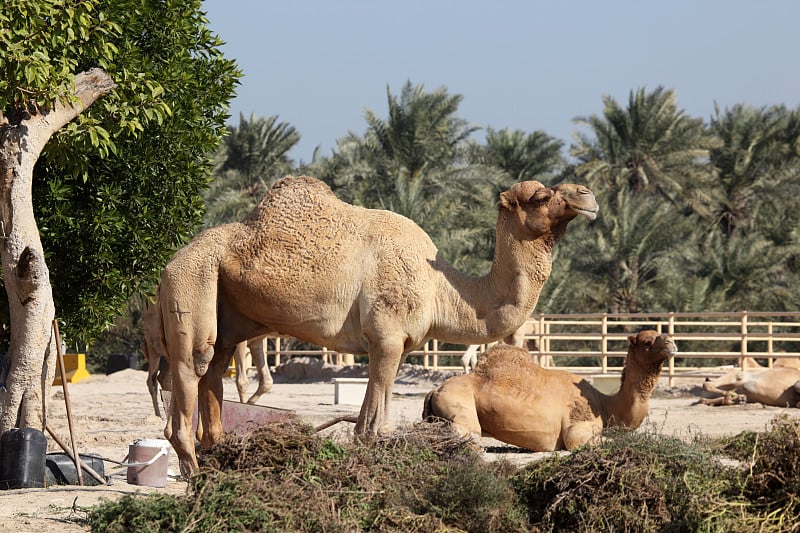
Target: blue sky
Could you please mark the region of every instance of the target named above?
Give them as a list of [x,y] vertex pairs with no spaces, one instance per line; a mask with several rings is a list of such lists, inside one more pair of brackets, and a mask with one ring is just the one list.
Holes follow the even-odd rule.
[[741,102],[758,107],[782,103],[796,109],[800,104],[800,45],[796,37],[800,26],[800,3],[794,0],[746,1],[741,0],[601,1],[483,1],[407,0],[399,2],[356,0],[203,0],[212,30],[226,42],[222,50],[245,72],[231,106],[231,124],[239,124],[239,114],[261,116],[276,115],[296,128],[303,138],[290,156],[308,162],[316,145],[328,156],[337,139],[351,131],[362,135],[367,127],[362,112],[368,107],[384,118],[387,114],[387,87],[397,96],[406,80],[430,90],[445,86],[450,94],[463,95],[458,116],[481,128],[540,130],[569,143],[578,127],[571,121],[576,117],[602,113],[602,97],[608,94],[624,105],[631,90],[641,87],[651,90],[660,85],[676,90],[679,107],[692,116],[709,120],[717,103],[722,109]]

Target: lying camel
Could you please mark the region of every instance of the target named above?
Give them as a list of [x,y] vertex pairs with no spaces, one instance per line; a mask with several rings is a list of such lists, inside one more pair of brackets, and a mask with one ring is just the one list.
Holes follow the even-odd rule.
[[335,351],[369,356],[369,381],[355,428],[356,437],[369,441],[386,429],[394,379],[406,354],[433,338],[460,344],[478,344],[499,340],[514,332],[531,313],[551,269],[552,250],[572,219],[582,214],[593,220],[599,208],[592,192],[582,185],[566,184],[547,187],[536,181],[520,182],[499,195],[495,256],[489,273],[477,279],[461,274],[447,263],[427,234],[411,220],[392,212],[349,205],[336,198],[327,184],[306,176],[287,177],[277,182],[245,221],[207,229],[176,253],[162,274],[159,300],[163,318],[164,336],[172,370],[172,408],[165,432],[177,454],[184,477],[198,472],[190,419],[197,400],[204,429],[200,444],[208,447],[221,437],[222,376],[235,347],[242,340],[265,334],[295,337]]
[[713,380],[707,379],[703,386],[704,391],[721,396],[714,398],[701,398],[700,402],[707,405],[730,405],[738,403],[761,403],[765,405],[781,407],[800,407],[800,369],[789,366],[776,366],[772,368],[759,369],[748,371],[733,371]]
[[579,376],[563,370],[545,369],[535,363],[526,350],[505,344],[498,345],[485,352],[473,374],[451,377],[427,395],[424,404],[423,419],[434,417],[449,420],[459,434],[471,437],[477,445],[481,436],[490,436],[498,440],[537,452],[570,449],[598,439],[603,428],[610,427],[638,428],[648,413],[650,396],[657,383],[664,361],[678,351],[671,338],[653,331],[644,331],[629,337],[629,349],[622,374],[620,391],[610,396],[600,392]]

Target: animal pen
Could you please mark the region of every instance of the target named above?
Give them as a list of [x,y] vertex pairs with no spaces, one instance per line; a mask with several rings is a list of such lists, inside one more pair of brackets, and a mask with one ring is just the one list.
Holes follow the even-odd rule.
[[[627,352],[627,337],[644,329],[651,329],[671,335],[678,346],[679,353],[668,360],[664,370],[671,387],[675,376],[697,374],[720,368],[720,360],[740,360],[745,357],[767,359],[766,365],[771,367],[777,358],[800,357],[800,312],[764,312],[742,311],[713,313],[571,314],[533,314],[525,324],[525,342],[533,355],[552,357],[556,367],[567,368],[573,372],[602,374],[619,373],[622,363],[612,365],[614,358],[624,358]],[[422,365],[427,368],[443,370],[461,370],[460,359],[467,346],[441,343],[433,338],[420,349],[409,353],[405,362]],[[343,355],[325,348],[300,350],[282,350],[282,338],[271,338],[272,348],[264,352],[274,357],[275,365],[279,365],[283,357],[301,356],[317,356],[341,362]],[[558,362],[567,359],[582,358],[596,361],[597,365],[567,366]],[[681,366],[675,364],[676,357],[685,361]],[[486,351],[486,345],[482,345],[479,350]]]

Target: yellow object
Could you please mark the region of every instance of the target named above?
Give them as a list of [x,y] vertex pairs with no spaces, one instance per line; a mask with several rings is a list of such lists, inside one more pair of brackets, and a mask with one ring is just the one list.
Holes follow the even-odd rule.
[[[70,383],[75,383],[89,377],[90,375],[86,368],[85,354],[82,353],[78,354],[64,354],[63,357],[67,380]],[[53,386],[62,385],[61,375],[58,363],[57,361],[55,379],[54,377]]]
[[235,360],[236,359],[232,358],[229,366],[225,372],[224,377],[230,378],[235,376]]

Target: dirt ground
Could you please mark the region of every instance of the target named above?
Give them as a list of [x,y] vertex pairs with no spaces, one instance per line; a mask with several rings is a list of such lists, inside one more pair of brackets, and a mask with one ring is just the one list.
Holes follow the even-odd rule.
[[[145,383],[146,372],[134,370],[124,370],[110,375],[94,375],[68,387],[77,447],[81,454],[90,453],[115,461],[123,461],[128,451],[128,447],[135,439],[163,439],[164,422],[154,414]],[[0,491],[0,532],[81,532],[89,529],[72,521],[76,517],[85,516],[86,509],[105,499],[115,499],[129,493],[141,492],[184,493],[187,483],[170,479],[165,489],[127,484],[126,470],[110,462],[104,462],[104,474],[111,477],[109,485],[92,487],[68,486]],[[699,436],[735,435],[744,430],[763,430],[775,415],[786,412],[800,417],[800,410],[766,407],[756,404],[716,407],[697,404],[701,376],[681,378],[672,389],[662,383],[653,395],[649,417],[640,430],[651,430],[660,434],[689,439]],[[357,415],[358,405],[335,404],[333,377],[366,376],[364,368],[339,369],[315,364],[282,368],[276,374],[273,390],[261,398],[258,404],[292,410],[316,426],[341,415]],[[391,422],[395,425],[415,422],[420,418],[424,394],[453,373],[437,372],[414,366],[404,365],[395,384]],[[71,444],[63,392],[61,386],[52,388],[48,422],[64,444]],[[519,452],[492,439],[484,439],[487,460],[502,457],[522,465],[542,455]],[[341,423],[323,431],[343,438],[350,438],[353,424]],[[225,379],[225,400],[238,400],[233,379]],[[178,473],[177,457],[171,452],[169,462],[170,473]],[[48,436],[48,452],[62,452],[59,446]],[[251,376],[251,392],[256,389],[255,377]]]

